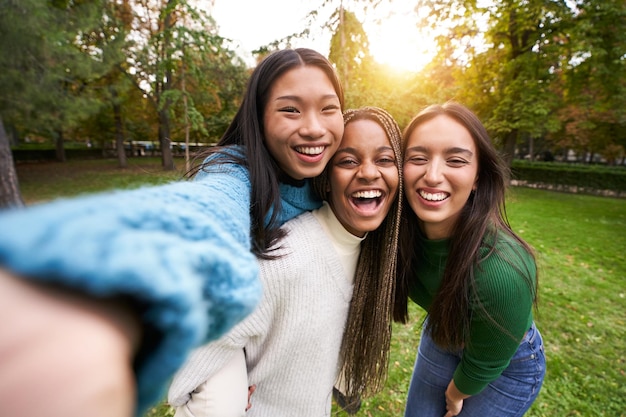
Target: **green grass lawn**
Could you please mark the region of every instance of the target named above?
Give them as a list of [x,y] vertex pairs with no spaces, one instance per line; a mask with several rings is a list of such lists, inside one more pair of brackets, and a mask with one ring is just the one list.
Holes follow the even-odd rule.
[[18,163],[16,167],[21,193],[26,204],[38,203],[61,197],[71,197],[79,194],[92,193],[112,189],[122,189],[135,188],[145,184],[158,184],[182,178],[183,174],[184,160],[175,159],[177,169],[172,171],[163,171],[160,158],[144,157],[146,158],[128,158],[128,168],[120,169],[116,159],[74,160],[69,160],[64,163],[54,162]]
[[[626,416],[626,200],[593,196],[575,195],[533,189],[513,188],[508,199],[508,215],[514,229],[536,248],[539,262],[540,304],[536,321],[545,341],[548,367],[543,389],[527,416]],[[17,167],[25,202],[32,204],[53,198],[103,190],[112,187],[135,187],[147,182],[158,183],[181,177],[181,172],[162,173],[158,159],[130,159],[133,169],[119,170],[115,161],[71,161],[67,164],[49,163],[46,169],[38,164],[26,164]],[[365,400],[358,416],[397,417],[403,414],[405,398],[419,336],[419,325],[424,314],[415,306],[411,306],[411,324],[394,326],[389,375],[385,389],[375,397]],[[174,415],[166,404],[160,404],[148,412],[146,416],[159,417]],[[345,417],[346,413],[333,409],[333,415]]]

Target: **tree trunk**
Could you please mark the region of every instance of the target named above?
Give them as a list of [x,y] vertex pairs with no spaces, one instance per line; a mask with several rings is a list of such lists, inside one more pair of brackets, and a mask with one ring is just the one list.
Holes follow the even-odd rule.
[[159,139],[161,148],[162,158],[162,166],[164,170],[174,170],[174,166],[171,145],[170,133],[169,116],[167,112],[167,107],[159,111]]
[[185,62],[185,45],[183,42],[183,61],[181,71],[181,86],[183,97],[184,110],[185,132],[185,172],[189,172],[190,168],[189,138],[190,130],[190,125],[186,85]]
[[[162,166],[164,170],[173,170],[174,166],[171,146],[170,127],[170,121],[168,112],[170,104],[168,97],[159,109],[159,137],[162,155]],[[169,7],[175,2],[172,0],[168,0],[168,4],[167,9],[169,10],[164,19],[164,26],[163,35],[164,37],[162,55],[163,60],[161,64],[168,62],[172,59],[171,54],[170,47],[172,35],[171,32],[173,25],[172,8]],[[172,86],[172,71],[168,63],[165,70],[165,78],[160,96],[159,105],[161,100],[165,97],[164,93],[171,90]]]
[[55,143],[56,153],[56,157],[57,161],[62,162],[66,162],[66,155],[64,147],[64,137],[63,132],[60,128],[56,133]]
[[116,146],[118,159],[118,166],[121,168],[127,168],[128,164],[126,154],[124,147],[124,134],[121,107],[119,103],[116,89],[112,87],[110,90],[112,97],[114,118],[115,128]]
[[19,207],[24,205],[19,188],[19,183],[9,142],[8,136],[4,128],[2,119],[0,116],[0,208]]
[[504,142],[504,150],[503,157],[507,165],[507,166],[511,167],[515,152],[515,148],[517,141],[518,133],[518,129],[514,129],[505,135]]

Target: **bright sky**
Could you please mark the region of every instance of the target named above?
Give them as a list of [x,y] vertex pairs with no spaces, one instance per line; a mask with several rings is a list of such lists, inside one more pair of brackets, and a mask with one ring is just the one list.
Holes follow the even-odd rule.
[[[241,45],[240,55],[248,62],[253,63],[251,51],[271,42],[300,31],[305,27],[305,16],[313,8],[315,3],[307,0],[216,0],[212,14],[220,29],[220,35],[231,39]],[[413,2],[393,2],[393,6],[386,6],[368,14],[366,18],[360,17],[371,44],[370,51],[379,62],[392,65],[401,70],[419,70],[431,59],[434,49],[431,41],[423,37],[416,27],[416,19],[412,13],[413,6],[405,4]],[[294,47],[311,47],[328,56],[329,42],[329,35],[323,38],[293,44]],[[380,25],[375,24],[376,19],[382,19]]]

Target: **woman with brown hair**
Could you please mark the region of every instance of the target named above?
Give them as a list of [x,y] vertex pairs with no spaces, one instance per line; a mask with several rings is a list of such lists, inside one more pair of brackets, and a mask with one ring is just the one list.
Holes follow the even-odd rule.
[[407,401],[405,417],[498,416],[521,416],[532,404],[540,390],[545,372],[545,360],[542,338],[533,321],[533,307],[537,299],[537,272],[533,251],[511,228],[505,215],[505,193],[507,182],[507,168],[497,153],[482,123],[469,109],[456,102],[427,107],[413,119],[405,130],[405,152],[404,167],[406,199],[412,210],[406,213],[400,236],[399,281],[395,318],[405,322],[407,315],[407,301],[409,297],[427,311]]

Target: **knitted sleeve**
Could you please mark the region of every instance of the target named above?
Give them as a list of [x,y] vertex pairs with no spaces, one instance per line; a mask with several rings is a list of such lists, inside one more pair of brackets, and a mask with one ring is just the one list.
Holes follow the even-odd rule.
[[64,285],[96,296],[125,296],[135,301],[144,324],[155,337],[144,343],[137,359],[138,415],[160,398],[169,379],[182,363],[192,348],[206,341],[216,339],[253,310],[261,296],[257,261],[250,251],[250,188],[247,170],[237,166],[228,167],[192,182],[183,181],[162,186],[63,200],[24,209],[14,209],[0,213],[0,263],[17,274],[36,280]]
[[[465,394],[474,395],[480,392],[491,382],[498,378],[508,366],[524,335],[529,329],[532,323],[533,294],[535,290],[533,282],[536,275],[535,265],[531,256],[516,243],[500,241],[498,249],[479,265],[475,271],[477,286],[472,315],[470,340],[464,350],[462,359],[454,374],[454,380],[458,389]],[[485,309],[488,315],[481,311],[479,304]]]

